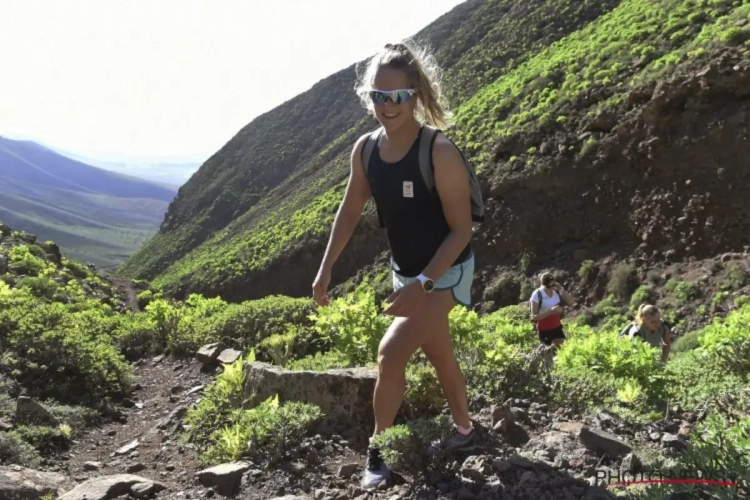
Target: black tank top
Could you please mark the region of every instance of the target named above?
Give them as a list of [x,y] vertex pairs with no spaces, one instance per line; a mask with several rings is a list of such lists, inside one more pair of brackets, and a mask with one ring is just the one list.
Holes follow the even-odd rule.
[[[414,277],[422,273],[450,232],[450,228],[444,215],[438,192],[429,190],[422,178],[419,166],[419,144],[421,135],[420,133],[406,155],[400,160],[394,163],[386,163],[380,157],[379,144],[376,144],[370,157],[370,164],[367,170],[371,193],[380,212],[386,231],[394,270],[403,276]],[[470,242],[452,265],[464,262],[472,254]]]

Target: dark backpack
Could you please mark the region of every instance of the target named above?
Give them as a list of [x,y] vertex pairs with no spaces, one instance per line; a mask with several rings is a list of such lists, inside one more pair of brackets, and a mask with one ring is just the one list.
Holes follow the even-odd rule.
[[[634,321],[631,321],[627,326],[622,329],[618,335],[619,338],[625,337],[629,336],[630,330],[634,328],[638,328]],[[668,331],[673,332],[672,325],[668,322],[662,319],[662,323],[667,330]],[[634,336],[646,341],[645,335],[638,329]]]
[[[440,129],[424,124],[420,132],[419,166],[424,183],[430,191],[436,194],[434,174],[434,166],[432,160],[432,147]],[[485,208],[480,185],[474,167],[458,147],[460,153],[469,178],[472,221],[481,223],[484,219]],[[371,133],[366,140],[362,150],[362,162],[366,176],[368,173],[369,163],[372,153],[383,128],[381,127]],[[376,205],[380,227],[385,227],[379,208]]]

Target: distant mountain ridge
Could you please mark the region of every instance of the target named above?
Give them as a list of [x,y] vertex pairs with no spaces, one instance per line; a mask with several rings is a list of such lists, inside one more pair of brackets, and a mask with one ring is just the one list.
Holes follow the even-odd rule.
[[115,267],[157,231],[169,204],[176,194],[176,188],[95,167],[67,157],[34,141],[16,140],[0,137],[0,217],[15,227],[36,234],[40,240],[51,239],[69,249],[72,257],[93,262],[102,267]]

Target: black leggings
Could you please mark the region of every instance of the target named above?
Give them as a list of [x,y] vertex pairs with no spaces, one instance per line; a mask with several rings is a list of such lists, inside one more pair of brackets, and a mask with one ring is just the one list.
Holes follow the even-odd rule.
[[550,330],[539,331],[538,333],[540,341],[546,345],[551,345],[554,339],[565,339],[566,337],[564,333],[562,325]]

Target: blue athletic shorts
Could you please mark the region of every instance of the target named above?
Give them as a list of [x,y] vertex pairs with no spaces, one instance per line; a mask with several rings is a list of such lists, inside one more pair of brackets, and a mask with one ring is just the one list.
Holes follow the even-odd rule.
[[[471,307],[471,288],[473,280],[475,261],[473,251],[467,260],[448,269],[442,277],[435,281],[435,291],[450,290],[455,300],[459,303],[467,307]],[[394,291],[408,284],[418,281],[416,277],[411,278],[402,276],[393,271],[393,283]]]

